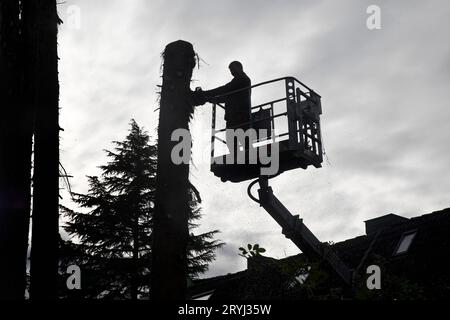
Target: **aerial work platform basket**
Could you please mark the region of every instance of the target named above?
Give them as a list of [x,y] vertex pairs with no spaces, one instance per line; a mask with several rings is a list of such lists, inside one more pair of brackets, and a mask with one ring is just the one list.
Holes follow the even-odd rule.
[[[320,167],[323,161],[323,153],[320,122],[321,108],[321,97],[294,77],[286,77],[268,81],[246,88],[227,93],[229,95],[245,90],[251,90],[257,88],[262,92],[262,103],[255,103],[249,110],[249,122],[226,128],[222,119],[222,126],[218,125],[219,119],[218,112],[226,107],[218,103],[213,105],[211,147],[211,171],[223,181],[240,182],[251,179],[255,179],[247,188],[248,195],[269,213],[282,229],[283,234],[288,238],[308,257],[324,263],[324,266],[342,280],[346,288],[351,288],[353,284],[353,271],[346,266],[335,251],[321,242],[306,226],[298,215],[293,215],[273,193],[272,189],[269,185],[269,179],[274,176],[286,171],[298,168],[305,169],[309,166]],[[255,129],[252,134],[247,136],[247,140],[240,149],[236,150],[237,155],[230,157],[227,142],[226,129]],[[278,158],[278,170],[273,174],[262,174],[261,169],[272,165],[258,157],[261,153],[267,155],[276,155],[272,159]],[[252,195],[251,187],[259,182],[258,198]],[[279,87],[271,90],[267,87],[275,85]],[[276,99],[267,99],[274,96],[280,97]],[[257,155],[256,160],[249,155]],[[230,146],[230,150],[234,150],[234,146]],[[241,162],[236,161],[240,156]]]
[[[278,150],[278,173],[298,168],[305,169],[309,166],[320,167],[323,159],[320,123],[321,107],[321,97],[315,92],[294,77],[284,77],[264,82],[245,88],[228,93],[223,97],[234,94],[244,90],[253,90],[252,101],[255,101],[255,91],[262,102],[251,107],[250,114],[250,121],[234,126],[238,128],[248,126],[256,130],[257,136],[248,136],[249,141],[244,148],[237,149],[237,153],[243,153],[246,159],[244,163],[236,163],[227,158],[229,151],[226,145],[226,128],[222,117],[218,113],[225,110],[225,106],[219,103],[213,104],[211,147],[211,171],[223,181],[239,182],[259,177],[261,167],[268,164],[262,162],[258,155],[256,161],[249,161],[249,155],[252,151],[257,155],[261,154],[263,147],[270,153]],[[265,129],[265,134],[260,134],[261,129]]]

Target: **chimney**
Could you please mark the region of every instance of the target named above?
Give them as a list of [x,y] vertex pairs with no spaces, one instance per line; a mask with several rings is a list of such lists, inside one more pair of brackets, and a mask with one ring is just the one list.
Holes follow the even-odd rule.
[[375,233],[381,229],[402,223],[403,223],[409,220],[410,219],[394,214],[391,213],[386,215],[371,219],[364,221],[365,223],[366,235],[370,235]]

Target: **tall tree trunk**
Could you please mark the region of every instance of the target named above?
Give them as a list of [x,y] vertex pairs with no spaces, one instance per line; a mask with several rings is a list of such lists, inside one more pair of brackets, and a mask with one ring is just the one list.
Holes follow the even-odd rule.
[[26,282],[26,269],[30,206],[30,187],[32,124],[32,114],[30,106],[25,99],[26,95],[24,74],[25,62],[23,43],[21,36],[21,22],[19,18],[20,9],[18,0],[1,0],[0,6],[0,97],[2,106],[0,120],[0,252],[2,256],[0,267],[0,299],[24,299]]
[[187,268],[188,216],[189,212],[188,195],[188,186],[189,164],[175,165],[171,159],[171,151],[177,142],[171,141],[171,135],[174,130],[181,128],[189,130],[189,118],[193,109],[189,102],[190,84],[193,69],[195,65],[195,55],[192,44],[180,40],[167,45],[164,52],[164,64],[158,133],[158,155],[154,221],[152,255],[151,276],[151,294],[154,299],[162,300],[169,299],[186,299]]
[[[131,279],[131,299],[135,301],[136,300],[138,299],[138,287],[139,267],[138,269],[139,263],[139,250],[140,249],[136,248],[136,244],[133,245],[133,250],[132,257],[133,265]],[[133,239],[134,237],[134,243],[136,243],[136,240],[137,236],[135,232],[133,232],[134,234]]]
[[131,300],[138,300],[139,272],[139,217],[138,213],[140,208],[134,207],[133,214],[133,232],[132,230],[133,238],[132,260],[133,264],[131,278]]
[[30,45],[28,49],[32,58],[32,80],[33,97],[36,111],[35,126],[34,166],[33,187],[33,207],[31,253],[31,286],[30,295],[31,299],[55,299],[57,295],[58,249],[59,233],[58,226],[59,214],[58,210],[59,196],[59,119],[59,96],[57,42],[57,25],[59,20],[56,8],[56,0],[34,0],[24,2],[24,16],[25,28]]

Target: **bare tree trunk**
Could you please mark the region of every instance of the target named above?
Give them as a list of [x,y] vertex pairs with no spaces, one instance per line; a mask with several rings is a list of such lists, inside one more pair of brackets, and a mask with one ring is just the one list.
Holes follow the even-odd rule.
[[55,299],[57,295],[59,220],[58,204],[59,200],[59,111],[59,96],[57,42],[57,29],[58,19],[55,0],[34,0],[24,2],[24,15],[26,32],[30,46],[28,49],[32,58],[32,82],[33,96],[36,111],[35,128],[35,143],[33,187],[33,205],[31,263],[31,286],[30,295],[31,299]]
[[167,45],[164,52],[164,61],[163,80],[161,96],[158,135],[158,157],[152,253],[151,278],[151,296],[155,299],[161,300],[172,299],[186,299],[187,268],[188,216],[189,212],[188,197],[188,187],[189,164],[175,165],[171,159],[171,151],[177,142],[171,141],[171,134],[176,129],[182,128],[188,130],[189,118],[192,112],[192,107],[189,102],[190,84],[193,69],[195,65],[195,55],[192,44],[180,40]]
[[0,5],[0,96],[2,103],[0,121],[0,252],[2,256],[0,267],[0,299],[24,299],[26,283],[26,268],[30,207],[30,187],[32,124],[32,114],[30,106],[25,99],[26,95],[24,74],[25,62],[23,43],[21,36],[21,22],[19,18],[20,9],[18,0],[1,0]]

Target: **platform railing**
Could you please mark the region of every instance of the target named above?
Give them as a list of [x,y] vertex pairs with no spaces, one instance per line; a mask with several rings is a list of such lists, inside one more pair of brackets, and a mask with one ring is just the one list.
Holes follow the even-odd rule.
[[[303,136],[302,129],[304,128],[290,127],[286,133],[275,134],[275,118],[285,116],[289,118],[289,113],[295,112],[295,109],[289,107],[289,102],[297,102],[303,99],[312,103],[316,103],[320,96],[310,88],[294,77],[281,77],[236,90],[214,97],[215,99],[220,98],[225,98],[234,94],[275,83],[285,81],[285,97],[276,99],[250,107],[250,121],[220,129],[216,129],[217,106],[225,110],[225,106],[220,103],[213,103],[212,117],[211,152],[211,161],[214,157],[215,153],[215,139],[226,145],[226,141],[218,137],[217,134],[226,130],[240,128],[249,125],[252,129],[256,123],[270,120],[271,124],[271,130],[272,134],[257,141],[260,142],[271,140],[275,142],[277,138],[280,138],[289,135],[289,138],[296,136],[300,132],[301,140]],[[270,109],[270,116],[254,121],[252,111],[258,109]],[[274,114],[274,104],[286,101],[286,111],[281,113]],[[316,150],[317,135],[310,134],[313,142],[315,154]],[[320,126],[318,134],[320,141]],[[264,108],[268,106],[270,108]]]

